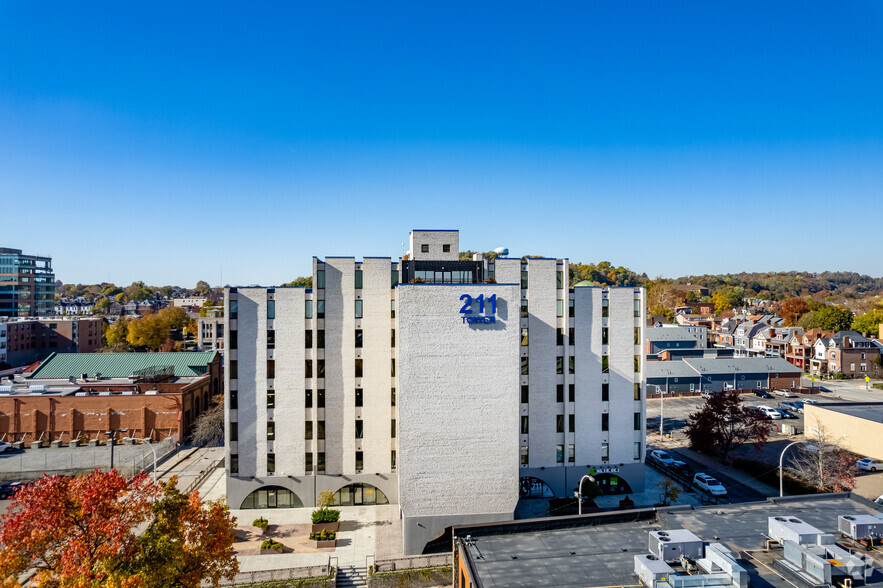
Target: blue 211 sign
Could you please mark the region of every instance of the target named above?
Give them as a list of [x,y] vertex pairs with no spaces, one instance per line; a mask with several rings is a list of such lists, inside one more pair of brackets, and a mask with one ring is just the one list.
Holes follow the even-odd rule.
[[[459,312],[464,315],[462,318],[462,324],[485,324],[496,323],[495,318],[497,302],[497,294],[489,296],[486,300],[483,294],[475,298],[467,294],[464,294],[459,297],[464,303]],[[467,316],[474,315],[473,302],[477,302],[479,307],[477,316]],[[489,315],[485,314],[486,304],[489,308]]]

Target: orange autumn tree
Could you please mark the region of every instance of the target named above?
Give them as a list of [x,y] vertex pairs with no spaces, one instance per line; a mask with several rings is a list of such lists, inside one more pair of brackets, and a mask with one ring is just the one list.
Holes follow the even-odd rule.
[[[203,503],[196,492],[186,496],[177,491],[175,481],[157,486],[144,473],[128,480],[114,471],[107,473],[96,471],[77,477],[48,476],[22,489],[0,521],[0,576],[6,576],[2,588],[19,586],[14,577],[31,568],[38,570],[33,580],[37,586],[107,588],[146,588],[154,586],[196,587],[206,578],[216,585],[221,577],[232,578],[239,568],[232,551],[234,520],[225,505],[217,502]],[[159,565],[154,555],[160,552],[170,558]]]

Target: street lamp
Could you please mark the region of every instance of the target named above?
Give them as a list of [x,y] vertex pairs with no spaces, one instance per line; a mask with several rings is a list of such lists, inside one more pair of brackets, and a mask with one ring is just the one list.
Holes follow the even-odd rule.
[[124,440],[140,441],[147,444],[151,450],[153,455],[154,462],[153,471],[153,480],[155,484],[157,481],[157,454],[155,448],[150,441],[149,438],[124,437]]
[[811,451],[817,451],[820,449],[813,445],[808,445],[808,440],[800,440],[791,443],[784,448],[780,455],[779,466],[779,476],[780,482],[779,487],[780,493],[779,497],[783,497],[783,458],[786,451],[792,446],[801,444],[806,445],[805,449]]
[[128,432],[128,428],[124,429],[112,429],[105,433],[110,439],[110,466],[108,471],[114,470],[114,452],[115,438],[117,433],[124,433]]
[[583,481],[587,479],[594,483],[596,479],[592,476],[587,474],[583,476],[580,480],[577,491],[575,492],[575,496],[578,500],[578,514],[581,515],[582,513],[582,504],[583,498],[581,490]]

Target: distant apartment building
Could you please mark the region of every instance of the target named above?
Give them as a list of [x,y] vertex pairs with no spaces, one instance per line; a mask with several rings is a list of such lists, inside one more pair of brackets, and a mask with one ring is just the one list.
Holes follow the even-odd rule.
[[103,320],[99,318],[40,318],[5,321],[3,327],[6,333],[6,361],[15,367],[44,359],[53,353],[97,352],[102,346]]
[[225,295],[227,501],[233,509],[313,506],[320,491],[332,490],[339,505],[399,504],[402,513],[404,552],[417,553],[454,523],[511,520],[518,498],[546,496],[571,497],[582,475],[592,473],[605,494],[642,492],[645,427],[642,354],[645,296],[644,288],[569,287],[567,259],[459,259],[459,232],[414,230],[410,236],[410,252],[400,259],[339,257],[313,258],[313,288],[226,288]]
[[32,317],[52,315],[54,310],[55,278],[49,257],[26,255],[20,249],[0,248],[0,317]]
[[172,298],[171,300],[172,306],[176,307],[191,308],[198,308],[204,306],[209,299],[206,297],[187,297],[183,298]]
[[208,316],[197,318],[197,350],[202,351],[218,350],[223,349],[224,335],[224,318],[221,316]]

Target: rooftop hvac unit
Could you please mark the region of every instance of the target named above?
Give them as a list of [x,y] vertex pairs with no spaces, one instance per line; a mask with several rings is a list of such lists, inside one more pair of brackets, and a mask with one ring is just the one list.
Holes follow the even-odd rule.
[[877,517],[872,515],[842,515],[838,517],[838,528],[839,532],[853,539],[858,540],[883,537],[883,519]]
[[795,517],[785,516],[768,517],[768,526],[770,538],[782,543],[787,540],[800,544],[806,544],[810,543],[815,544],[819,543],[819,537],[827,534],[811,525]]
[[653,531],[649,532],[649,550],[662,561],[678,561],[681,556],[693,559],[697,559],[703,557],[703,541],[693,533],[685,529],[677,529],[673,530]]
[[13,391],[13,386],[11,385],[0,385],[0,393],[9,393]]
[[44,392],[45,390],[45,385],[39,384],[35,384],[28,387],[29,391],[34,392]]
[[155,390],[149,390],[145,392],[145,395],[157,395],[159,391]]
[[652,587],[657,585],[657,583],[669,581],[670,577],[676,575],[675,571],[667,564],[655,555],[651,554],[634,555],[634,573],[640,578],[644,585]]

